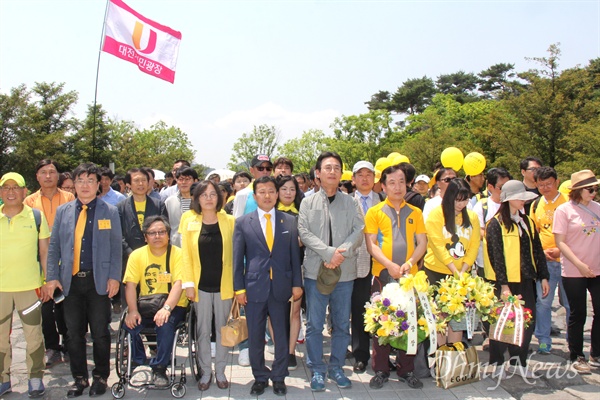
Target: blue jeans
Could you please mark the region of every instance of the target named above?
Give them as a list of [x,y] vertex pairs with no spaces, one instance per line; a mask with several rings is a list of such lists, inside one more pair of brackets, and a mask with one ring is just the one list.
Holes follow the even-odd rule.
[[323,329],[327,308],[329,304],[332,324],[331,351],[329,363],[329,370],[342,367],[345,363],[346,352],[351,339],[349,328],[350,322],[351,299],[354,281],[338,282],[333,292],[329,295],[323,295],[316,289],[316,280],[305,278],[304,284],[305,288],[308,321],[306,334],[307,364],[313,373],[317,372],[325,374],[328,367],[323,360]]
[[552,345],[552,341],[550,336],[552,321],[552,311],[551,309],[557,285],[559,289],[559,303],[565,308],[566,314],[566,323],[565,327],[568,327],[570,308],[562,282],[561,271],[561,266],[560,262],[552,261],[547,261],[547,265],[550,277],[548,282],[550,287],[548,295],[544,298],[542,296],[541,282],[537,280],[536,285],[537,296],[536,307],[536,321],[534,333],[540,344]]
[[[168,367],[171,363],[171,355],[173,348],[173,343],[177,326],[185,317],[186,309],[177,305],[172,311],[168,321],[160,327],[155,328],[156,333],[157,349],[156,357],[150,361],[150,366],[161,366]],[[147,361],[143,342],[139,334],[144,328],[156,325],[152,319],[143,318],[141,323],[132,329],[123,324],[125,330],[131,334],[133,343],[131,347],[132,351],[132,361],[140,365],[145,365]]]

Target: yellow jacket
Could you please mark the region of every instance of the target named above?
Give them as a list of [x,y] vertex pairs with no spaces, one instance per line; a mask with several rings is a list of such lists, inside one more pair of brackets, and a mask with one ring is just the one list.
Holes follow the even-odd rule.
[[459,271],[464,263],[472,266],[477,256],[480,242],[480,226],[477,214],[470,210],[467,211],[471,225],[469,228],[462,228],[462,214],[457,215],[455,221],[457,232],[455,235],[450,235],[445,228],[443,212],[441,206],[433,209],[429,215],[426,223],[426,227],[428,242],[428,249],[424,259],[425,267],[429,270],[444,274],[451,274],[447,265],[453,262]]
[[[201,274],[201,267],[198,243],[202,225],[202,216],[191,210],[186,212],[182,215],[179,227],[183,253],[183,283],[184,287],[188,287],[187,283],[192,283],[198,300],[198,286]],[[235,220],[233,216],[222,213],[217,213],[218,223],[222,238],[223,248],[223,267],[220,292],[222,300],[233,298],[234,293],[233,288],[233,235]]]

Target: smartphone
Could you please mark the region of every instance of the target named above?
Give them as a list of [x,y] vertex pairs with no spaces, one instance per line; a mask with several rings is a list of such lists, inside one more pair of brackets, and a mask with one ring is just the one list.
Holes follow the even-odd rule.
[[57,304],[63,301],[65,298],[63,291],[59,288],[56,288],[53,294],[53,299],[56,304]]

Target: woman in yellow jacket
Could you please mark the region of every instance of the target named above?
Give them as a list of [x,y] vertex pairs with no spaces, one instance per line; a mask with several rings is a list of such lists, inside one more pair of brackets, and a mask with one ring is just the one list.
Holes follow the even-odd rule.
[[549,275],[545,256],[537,230],[529,217],[521,212],[526,201],[538,197],[533,193],[527,191],[522,181],[510,180],[503,185],[501,192],[501,205],[496,215],[487,224],[484,246],[484,267],[486,279],[494,282],[497,297],[503,296],[520,295],[524,303],[524,307],[531,309],[533,318],[529,326],[524,332],[521,346],[513,345],[490,339],[489,349],[490,355],[489,364],[496,364],[496,376],[501,379],[504,375],[504,352],[508,349],[510,356],[509,375],[516,374],[528,378],[534,378],[533,372],[526,369],[529,346],[535,326],[536,280],[541,280],[542,298],[547,296],[549,289],[548,281]]
[[216,338],[215,372],[217,385],[221,390],[230,387],[225,375],[225,371],[229,349],[221,345],[220,330],[226,323],[233,299],[233,248],[232,244],[234,225],[234,217],[220,211],[224,203],[223,196],[217,184],[210,181],[201,181],[193,192],[191,210],[182,215],[179,230],[182,239],[183,261],[184,270],[182,287],[195,308],[197,319],[196,329],[198,341],[197,345],[201,376],[198,387],[202,392],[208,389],[213,379],[211,364],[211,349],[210,345],[211,325],[214,311]]
[[[449,183],[444,195],[441,206],[433,209],[426,220],[426,228],[428,240],[428,249],[424,259],[425,271],[431,284],[436,284],[441,280],[452,274],[465,272],[469,272],[477,256],[481,237],[479,220],[476,213],[466,209],[471,195],[470,187],[463,179],[455,178]],[[451,322],[445,337],[438,334],[438,345],[462,341],[462,330],[458,330],[458,326]],[[456,330],[451,329],[453,324]]]

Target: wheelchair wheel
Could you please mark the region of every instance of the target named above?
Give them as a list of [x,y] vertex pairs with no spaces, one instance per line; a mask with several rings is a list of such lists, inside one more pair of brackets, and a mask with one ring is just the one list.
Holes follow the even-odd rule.
[[116,399],[120,399],[124,397],[125,393],[125,386],[120,382],[116,382],[118,383],[113,384],[111,388],[111,392],[112,396]]
[[174,384],[171,388],[171,393],[174,398],[181,398],[185,396],[186,392],[186,388],[185,384],[179,383],[179,382]]
[[199,381],[201,376],[201,371],[199,359],[197,352],[197,346],[196,317],[195,310],[193,304],[192,304],[189,311],[188,316],[187,330],[188,330],[188,357],[190,364],[191,374],[195,381]]
[[124,328],[124,323],[126,312],[124,312],[121,318],[117,335],[115,354],[115,362],[116,372],[119,377],[123,377],[127,374],[128,366],[129,341],[127,332]]

